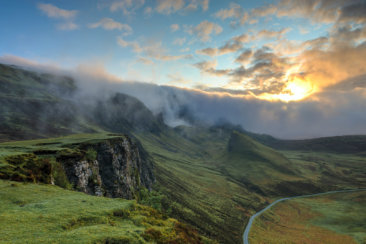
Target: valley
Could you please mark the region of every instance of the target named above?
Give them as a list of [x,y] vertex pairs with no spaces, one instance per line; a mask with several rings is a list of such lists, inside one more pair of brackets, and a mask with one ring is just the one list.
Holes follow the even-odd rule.
[[[1,120],[0,125],[0,174],[3,198],[1,225],[19,214],[29,216],[30,223],[40,216],[45,216],[43,224],[47,231],[38,233],[37,239],[27,234],[35,231],[31,225],[23,225],[18,242],[45,241],[48,230],[54,232],[49,240],[73,238],[80,241],[100,243],[135,243],[153,242],[165,243],[241,243],[244,230],[251,216],[279,198],[311,194],[335,190],[366,188],[366,163],[365,136],[332,137],[307,140],[282,140],[266,135],[255,134],[228,123],[212,125],[201,123],[171,127],[165,124],[161,115],[154,115],[139,99],[120,93],[112,93],[106,97],[96,99],[83,95],[83,102],[79,103],[80,95],[74,79],[40,74],[13,67],[1,65],[0,82],[5,87],[13,86],[11,94],[0,90],[0,98],[4,100],[0,109]],[[102,202],[89,208],[82,205],[62,209],[55,201],[66,204],[86,198]],[[249,237],[251,243],[261,243],[263,230],[254,228]],[[130,217],[119,219],[112,212],[121,204],[122,209],[128,209]],[[15,242],[15,233],[5,228],[6,242]],[[39,93],[28,93],[28,84],[38,87]],[[64,216],[66,222],[59,225],[50,221]],[[24,208],[29,202],[46,208],[38,210],[32,207]],[[351,233],[343,231],[343,238],[353,238]],[[310,208],[303,207],[304,213],[313,216]],[[20,94],[29,94],[21,101],[15,98]],[[64,228],[68,221],[79,227]],[[56,114],[48,110],[56,105],[58,109]],[[361,205],[354,210],[361,213],[364,209]],[[332,235],[333,232],[325,232],[320,236]],[[18,222],[12,222],[11,228],[15,228]],[[84,194],[105,196],[98,198]],[[106,232],[95,232],[96,227]],[[58,91],[68,90],[67,95]],[[41,195],[50,190],[50,195]],[[29,190],[29,196],[22,195]],[[4,215],[9,209],[11,215]]]

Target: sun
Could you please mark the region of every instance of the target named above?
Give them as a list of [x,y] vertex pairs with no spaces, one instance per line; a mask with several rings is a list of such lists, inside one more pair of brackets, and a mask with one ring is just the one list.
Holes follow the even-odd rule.
[[284,88],[280,93],[276,94],[272,94],[268,93],[260,94],[258,97],[262,99],[269,100],[273,101],[278,100],[286,102],[295,101],[299,101],[304,99],[315,92],[317,90],[316,89],[315,85],[299,76],[290,76],[289,80]]

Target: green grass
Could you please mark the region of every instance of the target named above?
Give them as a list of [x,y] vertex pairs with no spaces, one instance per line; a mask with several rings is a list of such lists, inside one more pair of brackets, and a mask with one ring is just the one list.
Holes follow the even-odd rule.
[[295,200],[310,207],[312,211],[314,211],[320,214],[320,216],[313,219],[311,223],[316,226],[322,227],[341,234],[349,235],[356,239],[360,243],[366,243],[366,192],[348,193],[341,193],[320,197],[299,200]]
[[250,243],[265,243],[272,239],[274,243],[338,243],[359,243],[361,244],[366,242],[366,191],[357,192],[338,193],[307,198],[295,199],[282,202],[267,211],[254,221],[250,234]]
[[366,157],[360,155],[320,152],[292,151],[282,151],[283,156],[284,155],[292,161],[294,166],[299,173],[301,175],[310,181],[314,183],[317,187],[323,191],[336,189],[357,188],[366,188]]
[[269,192],[273,191],[274,186],[280,182],[291,181],[300,181],[304,179],[298,175],[291,161],[286,158],[285,156],[269,147],[263,145],[244,134],[237,132],[233,132],[230,137],[227,149],[218,160],[218,167],[220,167],[232,177],[242,183],[260,192]]
[[[173,219],[165,218],[154,209],[137,204],[133,201],[90,196],[79,192],[65,190],[55,186],[49,185],[27,184],[0,180],[0,243],[106,243],[107,240],[118,243],[146,243],[159,241],[164,244],[174,240],[178,243],[184,243],[188,241],[183,238],[196,238],[200,243],[210,241],[200,237],[191,229]],[[155,237],[151,233],[158,233]]]

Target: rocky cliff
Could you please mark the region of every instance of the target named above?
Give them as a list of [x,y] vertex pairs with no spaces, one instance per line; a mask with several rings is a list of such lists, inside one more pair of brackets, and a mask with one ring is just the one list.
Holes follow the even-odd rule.
[[140,188],[143,187],[150,189],[155,179],[153,173],[153,165],[147,154],[142,147],[135,143],[133,143],[129,137],[125,136],[116,138],[99,141],[83,143],[75,146],[82,153],[66,154],[58,156],[57,161],[62,163],[67,177],[70,183],[77,189],[86,193],[99,196],[118,197],[129,199],[133,199]]

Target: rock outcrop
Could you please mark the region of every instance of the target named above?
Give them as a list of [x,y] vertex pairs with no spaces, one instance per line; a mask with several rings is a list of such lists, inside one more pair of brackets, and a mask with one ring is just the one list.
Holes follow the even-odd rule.
[[66,175],[71,184],[77,189],[86,193],[99,196],[115,197],[119,197],[127,199],[132,199],[136,196],[136,192],[142,187],[150,189],[155,180],[153,172],[153,165],[148,155],[140,145],[132,142],[130,138],[126,136],[122,136],[116,138],[93,142],[84,143],[76,146],[83,153],[79,153],[60,156],[57,161],[61,162],[65,170]]

